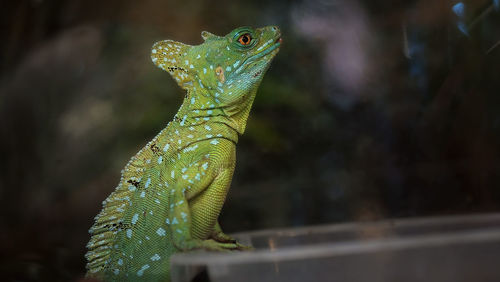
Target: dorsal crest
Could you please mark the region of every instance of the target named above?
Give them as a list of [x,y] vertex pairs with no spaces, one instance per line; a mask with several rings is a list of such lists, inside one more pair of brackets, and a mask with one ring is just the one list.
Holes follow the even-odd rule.
[[170,73],[172,77],[176,80],[180,87],[188,91],[193,84],[193,78],[190,70],[193,69],[193,65],[189,61],[186,56],[189,49],[193,46],[170,40],[164,40],[155,43],[152,48],[151,54],[151,58],[154,64],[160,68]]

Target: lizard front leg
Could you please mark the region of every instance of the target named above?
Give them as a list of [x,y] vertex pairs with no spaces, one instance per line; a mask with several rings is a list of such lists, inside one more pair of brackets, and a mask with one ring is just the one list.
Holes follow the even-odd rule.
[[178,178],[175,189],[171,189],[170,201],[169,222],[174,246],[180,250],[203,249],[219,251],[238,249],[238,246],[234,240],[228,241],[220,241],[216,240],[210,236],[217,218],[224,202],[232,173],[231,167],[227,167],[214,164],[208,156],[203,158],[194,166],[192,166],[188,169],[181,168],[182,176]]
[[203,249],[215,251],[225,251],[235,249],[237,248],[237,244],[233,242],[219,242],[211,238],[205,239],[194,238],[192,234],[192,226],[193,222],[192,218],[192,214],[189,208],[189,205],[184,193],[175,193],[174,200],[171,206],[170,214],[168,223],[170,227],[174,246],[181,251],[186,251],[196,249]]

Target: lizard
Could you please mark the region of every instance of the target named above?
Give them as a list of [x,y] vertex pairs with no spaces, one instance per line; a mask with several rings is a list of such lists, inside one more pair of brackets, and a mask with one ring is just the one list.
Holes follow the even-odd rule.
[[170,281],[170,258],[174,253],[198,249],[213,251],[241,250],[247,248],[222,231],[218,219],[232,180],[236,159],[236,146],[239,137],[244,133],[250,110],[260,84],[273,59],[278,52],[282,42],[280,29],[274,25],[261,28],[242,27],[235,29],[223,37],[204,31],[200,34],[205,42],[199,45],[189,45],[171,40],[156,41],[151,50],[151,61],[161,69],[168,72],[186,93],[181,106],[171,122],[130,160],[121,172],[121,178],[117,187],[102,203],[103,207],[89,231],[91,237],[87,245],[87,277],[105,281]]

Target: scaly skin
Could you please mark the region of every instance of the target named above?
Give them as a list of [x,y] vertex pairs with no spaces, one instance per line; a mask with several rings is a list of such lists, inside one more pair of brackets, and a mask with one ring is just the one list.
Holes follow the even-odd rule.
[[217,220],[229,189],[235,165],[235,148],[239,135],[243,134],[248,116],[258,87],[273,58],[277,53],[281,44],[280,31],[275,26],[256,29],[244,27],[234,30],[223,38],[203,31],[204,44],[192,46],[169,40],[157,42],[153,47],[151,57],[155,65],[168,72],[187,93],[181,106],[173,121],[131,159],[122,172],[122,177],[117,188],[103,203],[103,207],[90,230],[92,236],[87,246],[87,276],[107,281],[170,281],[169,260],[173,253],[197,249],[220,251],[242,249],[246,248],[221,231]]

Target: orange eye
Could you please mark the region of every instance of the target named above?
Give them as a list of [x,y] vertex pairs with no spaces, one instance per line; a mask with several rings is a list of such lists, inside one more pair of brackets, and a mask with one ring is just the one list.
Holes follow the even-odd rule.
[[241,35],[238,40],[238,42],[242,45],[246,45],[250,44],[250,43],[252,39],[251,35],[247,33],[242,35]]

